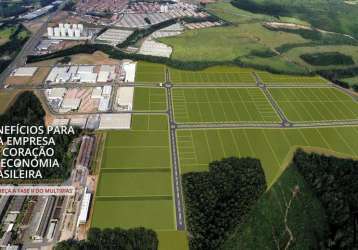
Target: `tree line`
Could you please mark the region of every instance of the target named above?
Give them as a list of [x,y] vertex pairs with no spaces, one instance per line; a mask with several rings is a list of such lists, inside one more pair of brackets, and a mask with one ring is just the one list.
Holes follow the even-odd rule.
[[135,228],[126,230],[119,228],[110,229],[108,228],[103,230],[96,228],[91,228],[88,233],[87,240],[82,240],[80,241],[72,239],[60,242],[55,246],[54,250],[110,250],[114,249],[123,250],[158,250],[158,241],[156,233],[152,230],[143,228]]
[[264,173],[259,160],[248,158],[240,158],[231,157],[209,163],[209,170],[204,172],[199,172],[187,173],[182,176],[182,181],[186,210],[186,220],[190,237],[189,238],[190,249],[195,250],[217,250],[231,232],[241,223],[252,207],[267,188]]
[[342,159],[331,156],[320,155],[315,153],[307,153],[299,149],[295,154],[292,166],[296,167],[307,183],[308,183],[326,211],[329,230],[327,237],[326,244],[327,249],[358,249],[358,234],[357,230],[358,226],[358,162],[351,159]]
[[[38,99],[32,92],[26,91],[19,95],[15,101],[14,104],[9,107],[4,114],[0,115],[0,126],[14,126],[18,125],[23,126],[45,126],[45,117],[46,113],[42,107],[41,103]],[[75,129],[75,134],[61,134],[51,135],[47,134],[41,135],[31,135],[35,137],[46,136],[52,136],[57,144],[53,147],[55,154],[52,158],[57,160],[61,166],[58,168],[46,168],[40,169],[44,179],[65,179],[70,175],[74,154],[69,152],[69,146],[75,137],[79,135],[81,131],[80,129]],[[12,137],[28,136],[30,135],[12,134]],[[6,141],[7,136],[1,134],[1,138]],[[34,157],[14,157],[16,158],[28,159]],[[31,148],[35,146],[28,146],[25,148]],[[10,156],[6,158],[15,158]],[[12,147],[20,147],[18,146],[9,146]]]

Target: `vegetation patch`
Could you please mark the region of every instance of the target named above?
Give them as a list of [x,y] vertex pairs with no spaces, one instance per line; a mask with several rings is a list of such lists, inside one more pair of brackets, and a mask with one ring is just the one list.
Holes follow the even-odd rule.
[[106,249],[120,249],[143,250],[158,250],[158,239],[157,235],[153,230],[142,228],[134,228],[126,230],[120,228],[116,228],[112,229],[108,228],[102,230],[97,228],[91,228],[88,232],[86,241],[85,239],[80,241],[72,239],[60,242],[55,246],[55,250],[83,249],[91,249],[95,250]]
[[303,54],[299,56],[306,62],[312,65],[319,66],[340,65],[353,65],[354,61],[351,56],[346,55],[338,52],[324,52],[326,53],[321,53]]
[[329,229],[326,217],[326,213],[320,202],[295,167],[288,167],[274,185],[259,200],[247,217],[244,224],[237,227],[236,230],[223,245],[222,250],[235,250],[244,249],[248,250],[263,249],[322,249],[320,243],[325,239]]
[[189,232],[191,236],[189,241],[190,249],[198,249],[216,250],[224,241],[227,236],[237,225],[241,224],[243,219],[250,210],[252,206],[264,192],[266,189],[266,185],[264,173],[259,160],[248,158],[239,159],[235,158],[227,158],[220,161],[215,161],[209,164],[209,171],[205,172],[190,173],[184,174],[182,178],[184,195],[186,207],[186,220]]

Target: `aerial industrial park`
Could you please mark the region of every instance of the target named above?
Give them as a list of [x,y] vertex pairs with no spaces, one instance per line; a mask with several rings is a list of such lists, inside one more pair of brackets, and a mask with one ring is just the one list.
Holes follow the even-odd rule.
[[[175,0],[171,1],[117,0],[51,0],[33,1],[0,1],[0,132],[0,249],[78,250],[174,250],[339,249],[356,250],[358,245],[358,185],[356,179],[358,172],[358,66],[357,1],[290,0]],[[53,161],[58,164],[35,165],[43,160]],[[21,128],[43,129],[44,133],[35,132]],[[41,140],[50,141],[47,145],[41,144]],[[41,173],[27,175],[31,171]]]

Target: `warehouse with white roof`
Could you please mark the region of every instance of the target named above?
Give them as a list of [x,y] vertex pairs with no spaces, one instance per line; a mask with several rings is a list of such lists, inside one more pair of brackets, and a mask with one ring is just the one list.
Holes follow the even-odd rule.
[[37,67],[20,67],[14,70],[12,75],[15,76],[33,76],[37,70],[39,68]]

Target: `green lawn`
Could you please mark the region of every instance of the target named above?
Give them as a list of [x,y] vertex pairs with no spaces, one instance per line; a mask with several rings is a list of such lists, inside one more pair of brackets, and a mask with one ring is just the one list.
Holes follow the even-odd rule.
[[202,70],[194,71],[190,71],[174,69],[170,69],[170,73],[171,81],[176,84],[202,84],[200,83],[209,84],[213,84],[217,85],[226,84],[236,84],[238,83],[255,85],[255,80],[252,75],[252,69],[236,67],[232,66],[215,66],[217,67],[212,67]]
[[100,183],[99,183],[96,195],[99,196],[155,196],[160,195],[171,196],[172,191],[171,180],[171,173],[170,169],[157,170],[147,171],[133,171],[109,170],[103,169],[100,178]]
[[347,83],[352,86],[354,85],[358,85],[358,76],[354,77],[348,78],[339,79],[342,81]]
[[135,88],[134,99],[134,108],[132,108],[136,111],[164,111],[167,109],[166,92],[164,88],[147,88],[137,87]]
[[279,122],[280,120],[276,113],[261,90],[256,87],[251,88],[174,88],[173,92],[174,114],[176,122],[181,123],[192,123],[221,122]]
[[159,241],[159,250],[187,250],[189,249],[188,244],[188,238],[187,240],[188,234],[186,231],[158,231],[157,233]]
[[157,199],[153,198],[143,199],[130,198],[126,199],[118,198],[119,199],[111,198],[102,198],[96,197],[96,198],[92,223],[92,227],[107,228],[120,227],[125,229],[135,227],[144,227],[156,230],[172,230],[175,228],[174,219],[174,211],[172,199]]
[[268,185],[272,184],[282,172],[288,163],[286,159],[292,149],[298,146],[304,146],[328,150],[351,156],[358,156],[358,127],[338,127],[336,128],[304,129],[237,129],[181,130],[177,132],[177,141],[179,152],[181,172],[200,171],[206,170],[209,162],[230,156],[243,157],[248,156],[257,158],[261,160],[265,172]]
[[12,27],[4,27],[0,28],[0,45],[1,45],[9,41],[10,36],[16,31],[16,26]]
[[136,67],[136,71],[135,82],[142,83],[160,83],[165,81],[165,66],[161,64],[158,64],[141,61],[137,63]]
[[327,80],[317,76],[309,77],[311,76],[296,76],[277,74],[273,74],[266,72],[256,72],[257,76],[258,75],[262,82],[268,85],[277,84],[327,84],[328,82]]
[[169,143],[168,124],[167,117],[163,115],[133,115],[132,125],[132,129],[128,131],[112,131],[107,133],[99,182],[96,195],[93,215],[92,226],[101,228],[110,227],[118,227],[127,228],[143,226],[155,230],[175,230],[174,210],[172,197],[171,166]]
[[269,90],[276,101],[290,121],[314,121],[341,120],[358,119],[358,102],[353,101],[352,97],[335,88],[270,88]]

